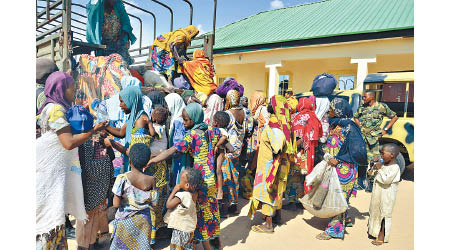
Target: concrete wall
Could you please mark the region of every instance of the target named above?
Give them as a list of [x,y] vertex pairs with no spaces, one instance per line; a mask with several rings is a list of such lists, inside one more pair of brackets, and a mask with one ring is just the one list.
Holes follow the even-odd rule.
[[348,43],[314,46],[290,48],[220,55],[215,55],[214,62],[217,77],[232,76],[236,77],[237,81],[243,84],[245,88],[245,95],[250,96],[253,91],[258,90],[267,91],[268,79],[268,74],[269,70],[266,65],[279,63],[283,66],[277,68],[280,75],[285,74],[290,74],[290,86],[296,92],[303,92],[309,90],[316,75],[325,72],[334,74],[338,77],[344,75],[354,75],[356,85],[357,64],[351,64],[350,59],[376,58],[376,63],[368,63],[368,73],[414,70],[414,38],[397,38],[372,41],[363,41]]

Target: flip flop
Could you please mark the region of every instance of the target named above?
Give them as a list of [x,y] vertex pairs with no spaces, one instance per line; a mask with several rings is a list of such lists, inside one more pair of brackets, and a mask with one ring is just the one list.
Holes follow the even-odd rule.
[[324,232],[323,232],[321,233],[317,235],[316,234],[316,239],[321,240],[329,240],[333,238]]
[[345,221],[345,226],[348,227],[352,227],[353,226],[352,221],[351,219]]
[[377,238],[377,240],[373,240],[371,243],[376,246],[379,246],[384,244],[384,242],[383,241],[379,241]]
[[262,233],[274,233],[273,229],[272,231],[266,230],[264,228],[263,229],[261,225],[255,225],[251,227],[252,231]]

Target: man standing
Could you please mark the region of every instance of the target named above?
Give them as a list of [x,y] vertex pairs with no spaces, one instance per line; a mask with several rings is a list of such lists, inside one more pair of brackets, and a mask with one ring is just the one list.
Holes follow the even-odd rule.
[[[364,139],[366,143],[368,163],[374,160],[378,161],[380,159],[379,138],[385,135],[398,119],[397,114],[393,111],[384,103],[377,102],[375,99],[376,96],[374,91],[369,90],[364,93],[363,98],[363,104],[354,115],[355,121],[360,128]],[[366,189],[367,193],[372,191],[370,180],[366,188],[364,185],[364,181],[366,177],[367,165],[365,166],[358,166],[358,190]],[[385,128],[381,128],[382,121],[385,116],[391,119]]]

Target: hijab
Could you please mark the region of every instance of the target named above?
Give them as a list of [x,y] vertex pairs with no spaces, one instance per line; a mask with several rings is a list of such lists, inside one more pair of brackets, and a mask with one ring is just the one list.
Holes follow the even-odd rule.
[[338,125],[344,129],[343,134],[345,138],[343,143],[339,150],[339,151],[335,158],[342,161],[351,163],[359,165],[367,165],[367,156],[366,145],[361,133],[360,128],[351,120],[352,114],[352,110],[348,102],[341,98],[334,98],[330,104],[331,109],[335,112],[335,118],[330,118],[330,124],[333,128]]
[[44,93],[46,97],[46,100],[39,110],[38,115],[41,113],[45,106],[49,103],[53,103],[58,104],[64,107],[66,111],[70,108],[70,104],[65,98],[65,91],[70,85],[74,83],[74,79],[68,74],[64,72],[58,72],[53,73],[47,78],[44,90]]
[[295,136],[293,140],[291,133],[291,125],[289,109],[288,105],[286,101],[286,98],[280,95],[274,95],[270,100],[273,109],[275,114],[271,115],[269,122],[269,127],[274,128],[278,128],[284,133],[286,141],[287,147],[286,153],[291,154],[295,154],[296,149],[295,144]]
[[227,92],[226,97],[225,110],[227,110],[233,108],[240,108],[240,93],[236,90],[232,89]]
[[242,96],[240,99],[240,106],[244,107],[243,104],[245,102],[249,103],[248,102],[248,98],[246,96]]
[[316,103],[315,113],[318,119],[321,120],[322,120],[324,116],[329,110],[330,106],[330,102],[328,98],[329,97],[315,97],[315,105]]
[[174,120],[180,117],[181,117],[183,109],[186,107],[182,98],[178,94],[174,93],[170,93],[164,98],[166,103],[167,103],[168,109],[171,114],[170,117],[170,126],[169,135],[172,135]]
[[205,130],[208,128],[208,125],[203,122],[204,118],[204,115],[203,110],[201,105],[195,102],[188,104],[185,108],[186,111],[191,120],[194,122],[194,125],[192,129],[196,129]]
[[216,94],[212,94],[208,99],[207,101],[207,105],[204,116],[204,123],[210,125],[212,124],[212,121],[214,116],[217,111],[223,111],[224,105],[223,100],[220,96]]
[[144,111],[143,108],[142,94],[140,88],[136,86],[128,86],[119,93],[120,96],[126,105],[128,109],[132,110],[131,111],[126,122],[127,125],[126,130],[126,142],[129,143],[131,142],[131,132],[134,126],[135,122]]
[[166,102],[163,94],[159,91],[157,91],[155,90],[148,93],[147,95],[150,99],[152,103],[152,107],[153,109],[158,106],[163,106],[161,107],[167,108],[168,106]]
[[253,92],[251,97],[250,98],[249,108],[253,116],[255,117],[256,114],[258,109],[265,104],[266,100],[265,96],[264,96],[263,92],[259,91],[254,91],[256,92]]

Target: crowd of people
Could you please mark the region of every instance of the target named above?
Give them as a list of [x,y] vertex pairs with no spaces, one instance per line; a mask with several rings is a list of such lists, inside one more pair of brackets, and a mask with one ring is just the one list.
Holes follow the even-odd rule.
[[[304,180],[327,153],[334,157],[326,163],[335,167],[347,204],[351,197],[356,195],[357,183],[362,186],[361,166],[368,166],[368,159],[378,162],[374,167],[372,198],[368,233],[376,238],[372,243],[378,245],[388,242],[392,215],[400,174],[395,158],[399,153],[398,147],[391,144],[384,146],[380,157],[374,141],[382,132],[375,129],[383,115],[393,118],[395,114],[386,105],[375,102],[373,91],[364,94],[364,104],[354,117],[348,101],[337,97],[331,100],[326,96],[295,98],[290,88],[285,96],[277,95],[267,98],[262,91],[254,91],[248,100],[244,95],[244,86],[230,77],[218,87],[214,81],[214,71],[203,50],[194,50],[192,61],[184,55],[190,42],[199,32],[194,25],[155,38],[151,51],[152,70],[157,72],[169,82],[169,88],[156,88],[128,66],[131,62],[126,47],[135,40],[121,1],[106,0],[88,4],[89,18],[88,39],[108,45],[108,49],[98,52],[95,56],[81,55],[73,70],[62,73],[51,59],[37,59],[37,95],[36,230],[37,249],[67,249],[67,236],[73,228],[67,214],[76,218],[75,238],[79,249],[93,249],[101,238],[110,236],[110,249],[149,249],[158,240],[171,236],[170,249],[194,249],[195,244],[201,243],[204,249],[222,249],[220,220],[238,214],[239,196],[250,201],[248,216],[252,219],[258,210],[264,215],[264,222],[250,228],[257,233],[273,233],[275,225],[280,225],[282,208],[302,209],[300,198],[312,190]],[[327,228],[315,238],[322,240],[344,237],[345,228],[353,225],[348,212],[330,218]],[[114,230],[109,232],[107,210],[111,207],[117,209],[112,223]],[[376,118],[366,109],[383,109]],[[287,206],[283,207],[283,199],[287,200]],[[395,119],[387,126],[392,127]],[[372,130],[363,129],[368,125]]]

